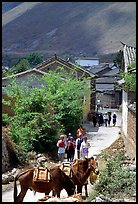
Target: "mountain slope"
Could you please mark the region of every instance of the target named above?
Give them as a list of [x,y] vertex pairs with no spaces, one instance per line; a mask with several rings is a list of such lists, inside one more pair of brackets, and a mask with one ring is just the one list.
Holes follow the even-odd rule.
[[52,56],[55,52],[61,56],[70,55],[77,56],[81,55],[92,56],[103,54],[113,53],[120,50],[121,48],[120,40],[130,45],[135,46],[136,42],[136,2],[23,2],[2,15],[2,25],[3,23],[2,31],[3,55],[18,55],[33,51],[37,51],[42,53],[47,56]]

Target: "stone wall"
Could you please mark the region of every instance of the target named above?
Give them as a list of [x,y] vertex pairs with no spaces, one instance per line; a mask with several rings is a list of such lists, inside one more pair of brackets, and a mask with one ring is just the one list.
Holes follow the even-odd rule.
[[132,109],[128,109],[128,121],[127,134],[125,137],[124,135],[125,147],[127,155],[131,158],[136,158],[136,112],[131,110]]

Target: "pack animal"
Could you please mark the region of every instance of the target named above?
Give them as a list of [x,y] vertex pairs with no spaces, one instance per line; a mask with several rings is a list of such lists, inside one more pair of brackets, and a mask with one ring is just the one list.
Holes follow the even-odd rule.
[[87,186],[88,183],[87,180],[90,175],[91,172],[94,171],[95,171],[95,167],[93,165],[89,165],[89,159],[85,158],[84,160],[80,159],[76,159],[72,165],[71,167],[72,173],[72,179],[74,183],[77,187],[77,193],[81,193],[82,195],[82,188],[84,185],[85,189],[85,196],[88,197],[88,193]]
[[[57,197],[60,197],[60,193],[62,189],[65,189],[67,192],[69,196],[74,194],[75,188],[74,184],[70,178],[59,168],[58,167],[54,167],[50,169],[49,170],[51,179],[47,181],[37,180],[39,181],[34,180],[34,172],[35,168],[27,169],[29,170],[24,171],[16,176],[14,180],[14,202],[23,202],[23,200],[26,194],[28,189],[31,189],[35,191],[36,192],[45,193],[45,195],[49,195],[50,192],[53,191],[53,195],[57,195]],[[18,179],[21,187],[21,190],[18,196],[17,195],[17,186],[16,182]]]
[[[81,193],[82,195],[82,188],[84,185],[85,189],[85,196],[88,197],[88,189],[87,191],[88,178],[92,172],[93,174],[97,169],[97,160],[96,160],[92,157],[90,158],[85,158],[84,160],[80,159],[73,160],[75,161],[69,166],[70,170],[70,173],[68,170],[68,175],[73,181],[77,188],[77,193]],[[65,165],[61,164],[61,169],[64,171],[64,166]],[[67,171],[65,171],[66,175],[67,173]]]

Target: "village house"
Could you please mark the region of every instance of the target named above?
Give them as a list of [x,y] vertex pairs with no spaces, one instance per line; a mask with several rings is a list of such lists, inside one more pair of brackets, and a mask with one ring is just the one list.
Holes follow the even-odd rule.
[[77,64],[81,66],[86,68],[94,65],[98,65],[99,63],[99,58],[97,57],[92,57],[94,58],[90,57],[85,57],[83,58],[79,58],[75,60],[75,64]]
[[[18,82],[23,82],[28,83],[29,80],[30,82],[30,78],[31,76],[33,80],[29,83],[29,88],[38,87],[41,85],[41,80],[40,80],[43,74],[47,73],[51,70],[55,70],[59,67],[64,67],[64,69],[68,72],[73,69],[75,77],[79,78],[84,76],[87,77],[88,77],[89,87],[91,91],[94,85],[93,82],[95,75],[82,68],[83,67],[74,64],[59,57],[55,54],[55,56],[39,64],[34,68],[17,74],[14,76],[16,77]],[[95,102],[95,98],[91,96],[93,94],[86,93],[85,97],[83,101],[84,105],[83,116],[83,121],[86,121],[88,115],[91,110],[91,107],[94,106]],[[3,77],[2,80],[2,86],[4,87],[8,87],[8,85],[10,82],[11,77]],[[5,105],[2,107],[2,111],[5,112],[7,108]],[[3,98],[6,98],[7,97],[5,92],[3,90]],[[38,79],[37,81],[35,76],[37,76],[39,80]],[[91,99],[92,97],[92,101]]]
[[[82,58],[82,63],[80,59],[78,62],[80,62],[82,66],[83,64],[84,69],[91,73],[95,74],[95,87],[96,91],[95,93],[96,103],[98,102],[96,101],[101,101],[101,103],[102,107],[117,108],[121,105],[122,101],[122,93],[120,88],[116,87],[116,83],[120,78],[119,72],[119,68],[117,65],[108,63],[99,63],[98,58],[97,61],[93,61],[93,59],[89,60],[89,62],[86,60],[85,64]],[[95,104],[95,111],[96,109],[96,105],[98,104]]]

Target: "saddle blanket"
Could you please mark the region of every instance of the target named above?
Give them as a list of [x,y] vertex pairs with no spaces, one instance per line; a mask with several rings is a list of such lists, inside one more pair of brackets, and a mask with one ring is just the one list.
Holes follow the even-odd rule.
[[70,177],[71,175],[71,166],[70,162],[64,162],[58,165],[58,166],[66,175]]
[[46,168],[40,167],[38,167],[34,169],[33,178],[34,181],[49,181],[50,179],[50,173],[48,169]]

